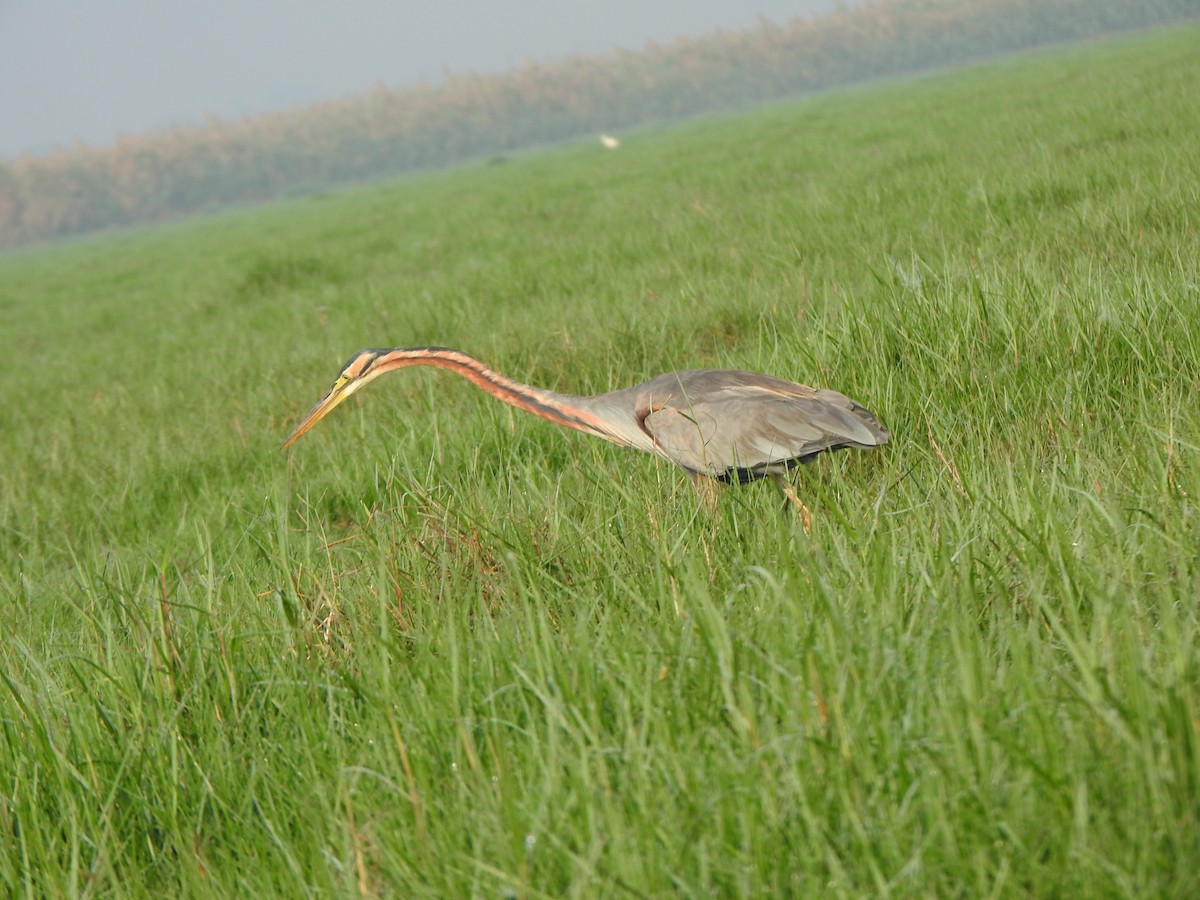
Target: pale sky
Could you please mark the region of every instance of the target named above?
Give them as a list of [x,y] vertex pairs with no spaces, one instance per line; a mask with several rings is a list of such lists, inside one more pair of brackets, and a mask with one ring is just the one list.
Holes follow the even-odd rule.
[[832,9],[837,0],[609,0],[574,3],[553,0],[425,0],[418,2],[371,0],[0,0],[0,159],[28,152],[40,153],[81,140],[98,147],[112,142],[117,136],[201,121],[208,112],[225,119],[362,92],[379,82],[396,88],[424,77],[438,82],[443,72],[496,72],[530,59],[549,60],[576,52],[599,53],[615,48],[641,49],[647,41],[699,35],[717,28],[736,29],[754,26],[757,13],[777,23]]

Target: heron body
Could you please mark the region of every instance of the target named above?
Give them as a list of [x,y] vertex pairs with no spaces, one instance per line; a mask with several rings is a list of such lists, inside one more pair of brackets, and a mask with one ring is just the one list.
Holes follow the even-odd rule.
[[890,436],[872,412],[837,391],[816,389],[763,374],[728,370],[683,370],[660,375],[640,385],[594,396],[577,396],[544,390],[514,381],[459,350],[435,347],[362,350],[349,360],[332,387],[284,442],[285,450],[353,392],[380,375],[403,367],[425,365],[452,370],[503,402],[557,424],[662,457],[687,470],[698,483],[702,479],[742,483],[769,476],[774,477],[824,451],[879,446]]

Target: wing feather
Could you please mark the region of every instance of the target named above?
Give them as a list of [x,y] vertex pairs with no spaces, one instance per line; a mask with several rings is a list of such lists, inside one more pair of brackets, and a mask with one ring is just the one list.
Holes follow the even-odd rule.
[[[869,447],[884,443],[889,435],[871,412],[836,391],[811,389],[794,383],[743,373],[721,373],[711,386],[697,377],[690,382],[683,377],[692,373],[676,373],[676,389],[663,396],[651,397],[639,418],[643,429],[653,440],[656,452],[692,471],[719,478],[747,480],[779,472],[822,451],[858,446]],[[729,377],[747,374],[745,379]]]

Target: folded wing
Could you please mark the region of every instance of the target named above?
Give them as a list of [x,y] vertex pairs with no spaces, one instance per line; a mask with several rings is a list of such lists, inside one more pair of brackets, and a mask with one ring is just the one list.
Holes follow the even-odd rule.
[[749,373],[694,373],[676,373],[676,388],[649,399],[639,416],[641,426],[653,441],[657,452],[689,470],[723,480],[746,481],[780,472],[819,453],[849,447],[870,447],[885,443],[889,435],[871,412],[842,394],[829,390],[815,390],[793,383]]

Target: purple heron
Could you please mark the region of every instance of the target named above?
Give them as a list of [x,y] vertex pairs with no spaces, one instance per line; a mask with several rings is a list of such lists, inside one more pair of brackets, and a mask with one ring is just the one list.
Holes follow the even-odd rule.
[[808,512],[782,476],[793,466],[826,451],[853,447],[866,448],[884,444],[890,435],[873,413],[839,392],[816,389],[763,374],[728,370],[683,370],[660,375],[640,385],[595,396],[576,396],[543,390],[510,379],[463,352],[438,346],[361,350],[349,360],[329,390],[283,443],[285,450],[349,396],[380,375],[409,366],[434,366],[455,372],[503,402],[553,423],[665,458],[687,471],[698,488],[716,482],[742,484],[769,476],[808,519]]

